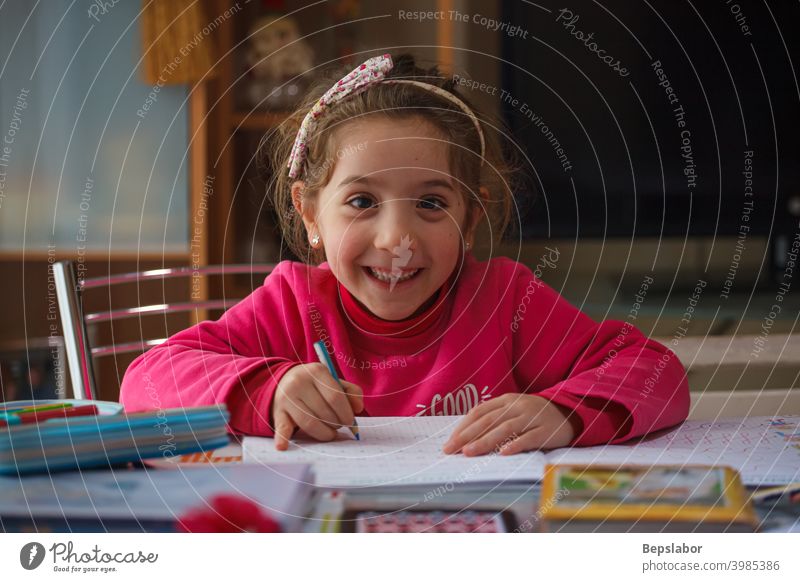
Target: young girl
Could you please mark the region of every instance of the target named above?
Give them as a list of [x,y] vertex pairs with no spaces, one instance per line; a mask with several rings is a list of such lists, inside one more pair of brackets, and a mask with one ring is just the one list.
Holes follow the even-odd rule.
[[[127,410],[227,403],[232,432],[275,437],[276,448],[284,450],[297,428],[322,442],[333,439],[339,427],[353,425],[354,416],[465,415],[445,445],[444,452],[478,455],[501,449],[504,455],[532,449],[619,442],[685,420],[690,399],[684,370],[675,354],[626,323],[592,321],[535,276],[528,267],[503,257],[480,263],[472,254],[476,230],[483,221],[498,235],[507,224],[513,202],[498,144],[473,108],[456,91],[453,80],[415,66],[412,58],[385,55],[370,59],[334,84],[338,76],[313,93],[289,122],[283,139],[271,143],[276,179],[274,197],[288,245],[304,262],[281,261],[258,289],[215,322],[206,321],[177,334],[132,362],[122,383],[121,400]],[[312,344],[323,339],[342,376],[342,390],[317,358]]]

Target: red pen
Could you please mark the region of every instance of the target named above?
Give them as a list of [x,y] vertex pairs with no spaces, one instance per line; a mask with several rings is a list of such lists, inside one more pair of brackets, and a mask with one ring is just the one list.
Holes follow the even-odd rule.
[[48,410],[30,412],[15,415],[19,418],[21,424],[25,424],[36,423],[51,419],[72,417],[81,416],[93,416],[98,414],[98,409],[96,405],[81,405],[68,408],[63,408]]

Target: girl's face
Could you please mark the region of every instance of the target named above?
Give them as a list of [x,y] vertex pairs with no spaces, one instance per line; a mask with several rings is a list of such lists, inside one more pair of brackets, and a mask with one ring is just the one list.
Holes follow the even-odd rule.
[[427,308],[433,295],[448,279],[461,259],[464,242],[470,242],[477,217],[469,227],[465,224],[467,209],[458,181],[451,175],[448,159],[448,145],[434,127],[421,119],[393,120],[379,118],[368,121],[351,122],[337,131],[337,150],[329,163],[335,163],[331,178],[313,201],[313,208],[303,206],[301,201],[302,182],[295,182],[292,188],[295,205],[303,218],[309,239],[318,234],[332,272],[351,294],[374,315],[385,320],[403,320]]

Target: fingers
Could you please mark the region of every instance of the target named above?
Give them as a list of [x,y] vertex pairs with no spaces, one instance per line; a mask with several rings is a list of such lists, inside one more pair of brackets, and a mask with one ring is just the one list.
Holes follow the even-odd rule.
[[360,387],[352,383],[342,380],[341,383],[344,389],[352,410],[356,415],[364,411],[363,396],[363,392]]
[[[341,426],[352,426],[354,422],[354,413],[363,411],[363,401],[361,389],[354,384],[341,380],[337,382],[323,364],[311,364],[309,366],[315,390],[320,395],[334,415],[333,421],[326,416],[320,416],[327,422]],[[311,405],[311,410],[317,410],[318,406],[321,414],[327,409],[323,407],[314,399],[313,405],[310,399],[306,399],[307,404]]]
[[505,455],[511,455],[531,450],[538,449],[547,448],[547,443],[550,433],[543,427],[537,427],[523,434],[511,441],[500,449],[500,454]]
[[520,416],[514,419],[504,421],[481,437],[465,445],[462,450],[465,456],[474,456],[486,454],[496,449],[498,445],[507,441],[511,438],[516,438],[518,434],[518,425],[520,422]]
[[318,392],[332,411],[338,421],[338,426],[352,426],[354,419],[354,410],[348,397],[347,389],[343,384],[340,386],[331,378],[329,383],[318,387]]
[[289,442],[296,428],[300,428],[311,437],[320,441],[329,441],[334,439],[336,435],[336,430],[325,424],[300,400],[290,403],[291,413],[282,408],[275,412],[275,450],[287,450]]
[[338,432],[319,418],[316,413],[309,409],[307,405],[302,401],[294,402],[294,411],[291,416],[298,426],[306,433],[313,438],[319,441],[332,441]]
[[443,452],[447,454],[453,454],[459,452],[463,446],[481,436],[494,427],[502,417],[505,411],[504,409],[501,408],[492,410],[463,427],[463,422],[455,430],[443,447]]
[[500,450],[500,454],[505,455],[511,455],[530,450],[541,448],[541,435],[539,429],[534,429],[523,434],[510,442]]
[[503,396],[480,404],[469,411],[454,430],[454,433],[463,431],[467,427],[486,414],[498,409],[502,409],[506,405],[506,400]]
[[[300,395],[299,399],[307,408],[314,418],[330,426],[337,430],[343,423],[337,416],[337,414],[329,404],[326,399],[325,395],[332,392],[332,388],[320,388],[315,385],[315,388]],[[340,392],[342,400],[345,396]]]
[[362,390],[357,386],[348,382],[337,383],[324,365],[317,363],[299,365],[292,368],[284,375],[280,382],[271,406],[273,418],[276,425],[275,436],[277,450],[286,450],[294,430],[301,429],[310,437],[320,441],[329,441],[335,439],[339,427],[355,425],[354,412],[364,411]]
[[275,448],[278,450],[287,450],[290,438],[293,433],[296,426],[289,415],[284,410],[278,410],[275,415]]
[[[508,403],[508,399],[504,396],[497,398],[483,403],[471,409],[454,430],[443,449],[445,453],[457,452],[468,440],[464,440],[463,433],[468,430],[472,431],[471,427],[485,416],[490,415],[497,416],[496,412],[502,412]],[[485,420],[483,424],[487,423],[491,424],[491,420]],[[476,436],[472,434],[472,439]]]
[[534,449],[551,449],[570,445],[576,433],[567,419],[553,424],[543,424],[524,431],[519,437],[510,442],[501,449],[501,454],[508,455]]

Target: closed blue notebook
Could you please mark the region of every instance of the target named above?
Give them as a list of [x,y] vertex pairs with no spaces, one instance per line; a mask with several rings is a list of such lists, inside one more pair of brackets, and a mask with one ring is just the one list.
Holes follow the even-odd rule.
[[218,448],[228,444],[227,425],[229,415],[224,405],[216,406],[171,409],[140,413],[54,419],[37,424],[17,426],[0,429],[0,474],[32,473],[104,466],[163,456],[168,457]]

